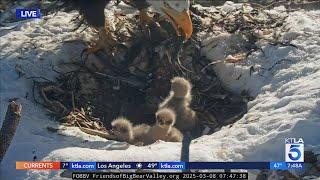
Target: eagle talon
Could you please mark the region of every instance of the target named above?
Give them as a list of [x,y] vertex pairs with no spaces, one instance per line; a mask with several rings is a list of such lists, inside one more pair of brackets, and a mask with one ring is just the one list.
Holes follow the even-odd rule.
[[93,54],[99,51],[100,50],[104,49],[102,48],[100,48],[99,46],[96,46],[92,47],[86,48],[83,50],[82,51],[80,56],[82,60],[84,55],[85,55],[85,59],[87,59],[90,54]]

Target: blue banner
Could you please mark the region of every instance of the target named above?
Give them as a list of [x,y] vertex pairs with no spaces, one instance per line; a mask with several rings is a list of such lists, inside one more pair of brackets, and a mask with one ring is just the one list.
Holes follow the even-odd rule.
[[273,170],[287,170],[287,167],[285,162],[270,162],[270,168],[268,169]]
[[169,169],[178,170],[182,170],[186,169],[186,163],[184,162],[159,162],[158,165],[158,169]]
[[186,164],[186,168],[189,169],[269,169],[270,163],[268,162],[189,162],[187,163]]
[[197,169],[264,169],[283,170],[290,166],[292,170],[292,168],[297,168],[302,166],[292,163],[290,164],[282,162],[223,162],[61,162],[61,169],[80,170],[95,170],[118,169],[150,169],[167,170],[171,169],[174,170]]
[[69,166],[68,164],[68,169],[71,170],[96,170],[96,162],[68,162]]
[[41,18],[41,16],[40,9],[16,9],[16,18],[19,19],[28,19],[37,18]]
[[97,162],[96,165],[97,165],[97,169],[137,169],[136,164],[135,162]]

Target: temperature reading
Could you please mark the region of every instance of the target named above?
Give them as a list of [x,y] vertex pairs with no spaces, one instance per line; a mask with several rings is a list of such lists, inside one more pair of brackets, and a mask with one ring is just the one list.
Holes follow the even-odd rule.
[[274,168],[281,168],[282,167],[282,163],[275,163],[274,166]]
[[157,165],[157,163],[148,163],[148,166],[147,167],[151,169],[154,169]]
[[61,169],[68,169],[69,165],[69,163],[67,162],[62,162],[61,165]]
[[271,162],[270,164],[270,168],[273,170],[285,170],[286,169],[286,165],[285,162]]

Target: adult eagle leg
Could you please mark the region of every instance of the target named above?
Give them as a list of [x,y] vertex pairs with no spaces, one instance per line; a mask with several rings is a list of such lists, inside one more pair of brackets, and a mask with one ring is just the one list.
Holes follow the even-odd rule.
[[117,42],[110,32],[104,27],[99,27],[98,30],[99,37],[97,41],[94,45],[83,50],[81,54],[81,58],[85,53],[86,57],[88,57],[88,55],[93,54],[101,50],[106,50],[104,49],[108,48],[112,49],[117,43]]
[[155,19],[147,10],[148,9],[141,9],[139,14],[140,24],[142,28],[142,30],[148,38],[149,36],[150,38],[150,34],[149,30],[150,26],[152,26],[156,28],[158,33],[159,31],[161,34],[165,34],[167,33]]

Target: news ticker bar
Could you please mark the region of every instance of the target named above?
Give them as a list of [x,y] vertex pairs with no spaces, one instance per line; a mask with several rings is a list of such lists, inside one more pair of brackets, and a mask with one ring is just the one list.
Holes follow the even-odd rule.
[[16,170],[27,170],[31,169],[40,170],[58,170],[62,169],[75,170],[99,170],[124,169],[122,170],[131,169],[145,169],[168,170],[177,170],[200,169],[261,169],[280,170],[303,169],[303,163],[276,162],[39,162],[35,161],[29,162],[23,162],[19,161],[21,162],[16,162]]
[[197,173],[193,172],[171,173],[149,172],[138,173],[116,172],[118,173],[112,172],[73,172],[72,175],[72,179],[227,179],[238,180],[248,179],[248,173],[246,172],[228,173],[230,172],[218,173],[201,173],[197,172]]

